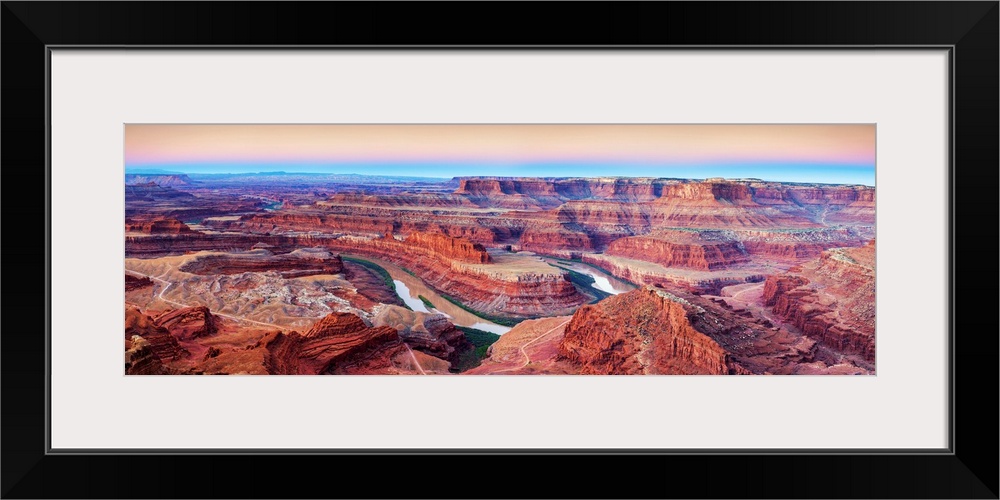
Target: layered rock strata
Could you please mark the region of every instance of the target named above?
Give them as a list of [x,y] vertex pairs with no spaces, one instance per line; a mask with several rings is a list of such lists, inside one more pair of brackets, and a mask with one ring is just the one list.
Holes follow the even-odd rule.
[[286,278],[324,274],[338,274],[344,271],[343,262],[339,255],[331,254],[325,250],[312,248],[314,249],[299,249],[286,254],[275,255],[263,248],[243,254],[228,253],[215,255],[205,255],[184,264],[180,269],[185,272],[204,275],[231,274],[239,274],[247,272],[277,272]]
[[402,307],[387,305],[381,307],[372,320],[373,326],[389,326],[396,329],[400,337],[415,350],[421,351],[438,358],[447,360],[453,365],[458,364],[458,359],[461,354],[473,348],[472,344],[468,342],[463,332],[458,329],[443,314],[433,314],[413,311]]
[[675,242],[665,239],[650,237],[629,237],[616,240],[609,245],[605,253],[652,262],[668,267],[679,267],[704,270],[722,269],[750,261],[747,253],[735,242],[710,243],[706,242]]
[[500,265],[476,264],[454,260],[443,254],[425,247],[413,246],[393,238],[370,239],[353,237],[342,237],[325,242],[327,247],[346,253],[354,252],[381,258],[405,268],[434,288],[460,301],[467,306],[482,312],[526,316],[550,314],[554,311],[566,311],[587,302],[589,298],[578,291],[563,271],[548,266],[544,272],[519,272]]
[[150,349],[160,361],[165,363],[188,356],[190,353],[180,345],[175,337],[170,333],[168,329],[158,324],[154,319],[143,313],[138,308],[127,306],[125,313],[125,324],[124,335],[127,343],[135,336],[141,336],[148,344]]
[[156,317],[154,323],[158,326],[164,328],[175,338],[181,340],[186,340],[209,336],[215,334],[218,330],[216,319],[207,307],[201,306],[183,308],[167,312]]
[[356,315],[345,313],[332,313],[319,321],[305,334],[277,332],[265,336],[254,346],[266,350],[264,365],[270,374],[340,374],[381,372],[393,367],[392,359],[406,349],[395,329],[385,326],[370,328]]
[[743,368],[733,361],[725,350],[709,337],[695,330],[688,319],[688,313],[680,299],[654,287],[644,288],[609,298],[596,304],[584,306],[577,311],[566,328],[559,350],[559,356],[578,366],[581,374],[731,374],[744,372]]
[[770,276],[765,283],[763,298],[765,306],[771,307],[772,312],[789,322],[808,336],[841,353],[858,355],[871,362],[875,361],[874,240],[869,244],[860,248],[835,249],[824,252],[819,259],[794,270],[792,274]]

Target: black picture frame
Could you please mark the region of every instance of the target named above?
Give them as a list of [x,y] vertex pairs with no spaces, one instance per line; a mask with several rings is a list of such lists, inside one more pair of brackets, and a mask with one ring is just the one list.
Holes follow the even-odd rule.
[[[85,2],[3,2],[2,11],[2,147],[0,159],[7,180],[4,201],[7,242],[1,249],[5,262],[25,271],[29,279],[8,273],[2,350],[2,497],[7,498],[376,497],[487,497],[892,498],[998,498],[997,382],[997,322],[993,265],[998,201],[998,65],[999,2],[729,2],[553,3]],[[952,360],[951,447],[942,453],[697,453],[680,455],[547,453],[371,454],[356,455],[217,453],[119,453],[88,456],[50,453],[47,438],[47,300],[49,243],[47,185],[48,54],[52,47],[149,47],[414,46],[481,48],[582,47],[586,48],[747,47],[819,48],[948,47],[952,71],[951,260]],[[495,471],[538,471],[538,487],[530,488]],[[359,479],[379,471],[394,479],[372,483]],[[577,472],[570,478],[553,472],[554,462]],[[977,309],[982,297],[989,309]],[[122,422],[124,429],[142,422]],[[324,485],[331,472],[338,478]]]

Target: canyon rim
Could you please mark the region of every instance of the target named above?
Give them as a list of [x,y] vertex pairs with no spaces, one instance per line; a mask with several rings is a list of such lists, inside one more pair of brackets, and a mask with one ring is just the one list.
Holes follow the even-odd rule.
[[875,375],[875,125],[130,125],[125,126],[124,211],[124,370],[126,375],[228,374],[233,375]]

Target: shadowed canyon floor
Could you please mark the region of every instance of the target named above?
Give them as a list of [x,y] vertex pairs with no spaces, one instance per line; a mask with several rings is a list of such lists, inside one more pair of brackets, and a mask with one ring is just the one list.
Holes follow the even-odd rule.
[[474,177],[443,180],[312,175],[127,175],[125,218],[125,365],[127,374],[687,374],[873,374],[875,370],[875,190],[866,186],[780,183],[754,180],[630,178],[512,178]]

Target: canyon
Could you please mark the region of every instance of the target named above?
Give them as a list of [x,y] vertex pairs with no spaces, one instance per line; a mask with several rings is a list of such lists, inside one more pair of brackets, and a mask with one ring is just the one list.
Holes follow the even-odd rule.
[[875,190],[869,186],[769,182],[755,179],[468,177],[444,179],[288,174],[199,174],[125,175],[124,263],[126,374],[646,374],[650,375],[875,374]]

